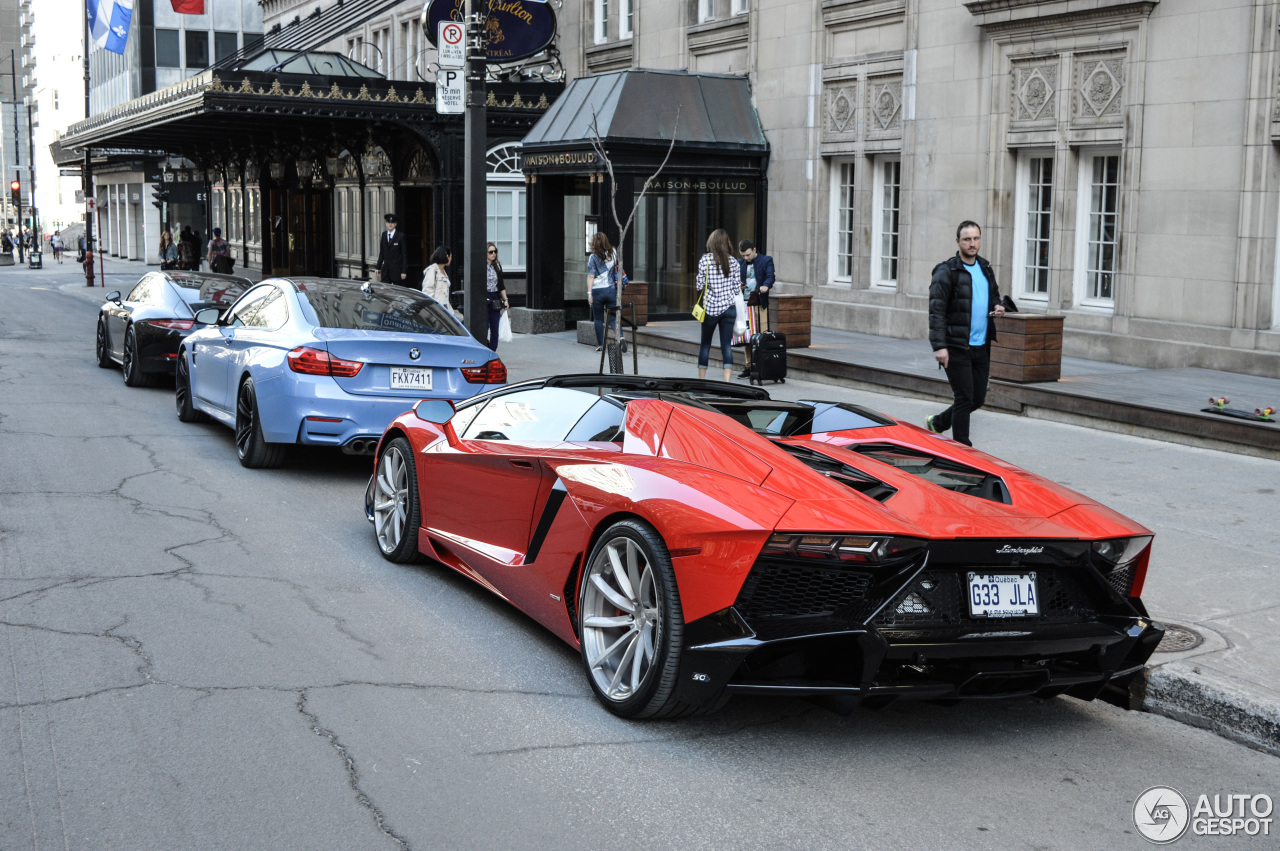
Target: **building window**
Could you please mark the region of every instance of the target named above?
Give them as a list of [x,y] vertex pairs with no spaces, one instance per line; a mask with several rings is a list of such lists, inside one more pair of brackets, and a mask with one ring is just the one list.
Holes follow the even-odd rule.
[[834,281],[851,282],[853,274],[855,234],[854,230],[855,212],[855,163],[851,160],[835,161],[832,166],[831,205],[830,225],[831,229],[831,276]]
[[214,32],[215,62],[220,62],[236,53],[238,49],[238,34],[235,32]]
[[209,32],[203,31],[186,30],[185,34],[186,52],[186,69],[201,69],[209,67]]
[[1018,183],[1016,201],[1014,279],[1020,287],[1023,295],[1036,299],[1047,298],[1049,279],[1052,225],[1053,179],[1054,158],[1047,154],[1027,153],[1019,156],[1017,176]]
[[879,158],[875,162],[875,174],[872,249],[872,285],[896,288],[898,277],[901,163],[899,158]]
[[504,269],[511,271],[523,271],[527,268],[526,247],[526,192],[523,175],[519,168],[519,143],[508,143],[491,148],[487,156],[487,213],[486,232],[488,241],[495,243]]
[[608,0],[595,0],[594,5],[594,40],[596,44],[601,44],[608,41]]
[[620,0],[619,38],[624,39],[632,38],[634,33],[634,8],[636,0]]
[[749,10],[749,0],[733,0],[731,10],[733,15],[747,14]]
[[714,20],[715,16],[714,10],[715,0],[699,0],[698,9],[698,22],[706,22]]
[[1080,176],[1079,220],[1077,226],[1077,301],[1082,304],[1109,307],[1114,305],[1116,276],[1118,265],[1118,214],[1120,154],[1108,153],[1082,156]]
[[181,67],[179,32],[177,30],[155,29],[156,67],[175,68]]

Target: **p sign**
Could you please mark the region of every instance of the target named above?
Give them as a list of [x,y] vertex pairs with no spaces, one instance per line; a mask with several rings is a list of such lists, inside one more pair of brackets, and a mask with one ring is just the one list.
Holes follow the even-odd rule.
[[462,68],[465,64],[465,54],[464,43],[465,29],[462,23],[453,21],[441,21],[438,26],[438,63],[441,68]]
[[464,87],[464,75],[461,69],[442,68],[437,72],[436,85],[436,109],[438,114],[463,114],[465,110]]

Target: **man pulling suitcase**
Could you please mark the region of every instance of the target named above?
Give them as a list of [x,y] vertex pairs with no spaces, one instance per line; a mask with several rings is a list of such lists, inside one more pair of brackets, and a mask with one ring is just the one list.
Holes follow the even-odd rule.
[[769,331],[769,295],[775,283],[774,259],[767,255],[759,254],[754,243],[744,239],[738,245],[742,258],[739,262],[749,313],[749,324],[747,344],[745,348],[746,367],[739,377],[748,379],[753,383],[762,383],[767,380],[778,382],[786,380],[786,344],[784,335]]

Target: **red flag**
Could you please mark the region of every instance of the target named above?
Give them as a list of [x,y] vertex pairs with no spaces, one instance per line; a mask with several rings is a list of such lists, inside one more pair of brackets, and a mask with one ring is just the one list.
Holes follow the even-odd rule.
[[171,4],[175,13],[182,14],[202,15],[205,11],[204,4],[204,0],[171,0]]

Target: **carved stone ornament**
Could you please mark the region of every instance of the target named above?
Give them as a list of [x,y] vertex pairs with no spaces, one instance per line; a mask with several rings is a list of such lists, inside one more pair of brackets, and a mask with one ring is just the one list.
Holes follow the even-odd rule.
[[1015,66],[1012,70],[1014,100],[1013,121],[1029,121],[1050,120],[1056,116],[1057,61],[1043,64]]
[[887,133],[901,129],[901,91],[902,85],[901,78],[896,77],[888,79],[868,79],[868,109],[872,119],[870,123],[872,131]]
[[828,100],[828,107],[829,127],[836,132],[842,133],[849,129],[855,112],[854,99],[847,87],[841,87],[829,89]]
[[1120,120],[1123,108],[1124,56],[1109,56],[1085,55],[1076,57],[1076,68],[1072,116],[1076,120],[1083,120],[1087,122]]

